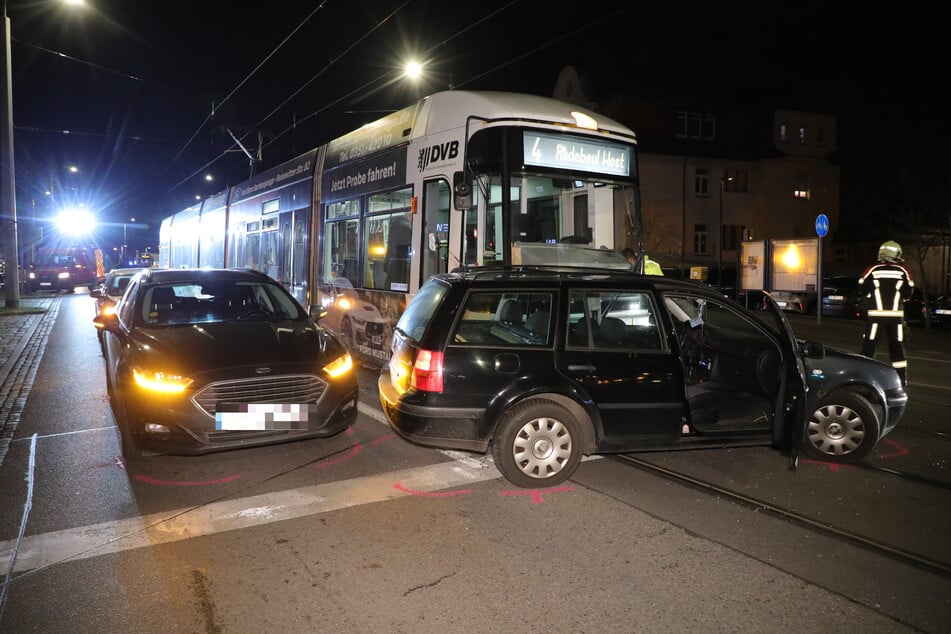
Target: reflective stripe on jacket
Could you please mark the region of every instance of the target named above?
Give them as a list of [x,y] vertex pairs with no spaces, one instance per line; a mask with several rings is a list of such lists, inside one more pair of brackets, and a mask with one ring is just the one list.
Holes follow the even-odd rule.
[[879,262],[866,269],[859,281],[865,300],[866,311],[869,319],[893,321],[902,320],[904,316],[903,301],[909,297],[914,287],[914,283],[906,268],[896,263]]

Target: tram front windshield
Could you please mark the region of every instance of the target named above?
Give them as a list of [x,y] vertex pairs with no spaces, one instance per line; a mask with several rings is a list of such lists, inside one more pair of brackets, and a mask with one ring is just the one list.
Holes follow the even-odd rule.
[[[589,265],[627,267],[627,262],[615,249],[617,244],[624,241],[626,229],[635,228],[634,187],[628,184],[541,175],[523,174],[511,177],[508,195],[504,195],[501,175],[485,174],[473,181],[473,207],[466,211],[465,247],[464,260],[466,265],[518,264]],[[506,208],[510,222],[508,240],[510,244],[510,262],[506,262],[504,222]]]

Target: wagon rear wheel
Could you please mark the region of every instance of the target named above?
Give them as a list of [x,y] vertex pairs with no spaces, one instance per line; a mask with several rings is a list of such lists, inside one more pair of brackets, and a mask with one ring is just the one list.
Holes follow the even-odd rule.
[[509,481],[518,486],[527,488],[546,487],[557,485],[571,477],[581,460],[581,426],[569,411],[556,403],[546,400],[533,400],[517,405],[505,414],[497,429],[492,442],[492,453],[496,466]]

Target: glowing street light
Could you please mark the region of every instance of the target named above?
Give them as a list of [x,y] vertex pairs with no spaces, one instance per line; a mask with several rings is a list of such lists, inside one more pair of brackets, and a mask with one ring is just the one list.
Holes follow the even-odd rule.
[[414,80],[419,78],[422,74],[422,65],[415,61],[411,61],[407,63],[405,69],[405,73],[407,77]]
[[424,84],[433,84],[432,78],[437,75],[448,77],[448,89],[453,90],[452,74],[448,73],[432,71],[427,69],[424,63],[413,60],[405,64],[403,70],[403,75],[419,86]]

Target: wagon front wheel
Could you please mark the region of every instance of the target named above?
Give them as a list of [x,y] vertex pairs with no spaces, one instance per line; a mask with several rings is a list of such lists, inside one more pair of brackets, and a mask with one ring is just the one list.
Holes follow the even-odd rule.
[[801,448],[809,456],[816,459],[830,462],[845,463],[856,462],[866,457],[874,448],[880,439],[882,426],[880,417],[867,399],[858,394],[847,391],[839,391],[826,396],[811,415],[804,431]]

